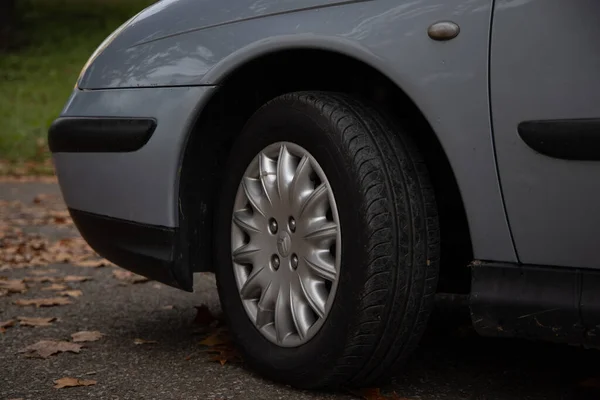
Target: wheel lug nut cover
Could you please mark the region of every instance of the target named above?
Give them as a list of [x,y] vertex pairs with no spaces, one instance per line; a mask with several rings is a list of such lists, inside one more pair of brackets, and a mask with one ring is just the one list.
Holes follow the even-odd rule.
[[271,232],[272,233],[276,233],[278,229],[278,225],[276,221],[277,220],[271,219],[269,224],[269,228]]

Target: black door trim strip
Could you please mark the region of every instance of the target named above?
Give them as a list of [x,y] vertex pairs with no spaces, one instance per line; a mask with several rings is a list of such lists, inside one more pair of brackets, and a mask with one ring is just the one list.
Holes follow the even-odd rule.
[[551,266],[523,265],[495,262],[476,261],[471,264],[472,281],[470,300],[470,309],[473,326],[480,335],[495,337],[515,337],[598,347],[600,342],[600,270]]
[[130,152],[138,150],[146,144],[155,130],[157,124],[155,119],[151,118],[92,117],[60,117],[53,122],[48,133],[48,144],[51,152]]
[[538,120],[521,122],[518,126],[518,132],[523,141],[531,148],[540,153],[550,157],[569,160],[600,161],[600,118],[591,118],[589,119]]

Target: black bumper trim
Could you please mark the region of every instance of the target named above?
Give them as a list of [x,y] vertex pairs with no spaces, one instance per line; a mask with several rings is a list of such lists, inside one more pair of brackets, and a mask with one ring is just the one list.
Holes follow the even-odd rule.
[[146,144],[152,135],[157,125],[156,120],[151,118],[90,117],[60,117],[53,122],[48,133],[48,143],[51,152],[130,152],[138,150]]
[[600,161],[600,119],[567,119],[563,120],[550,120],[528,121],[521,122],[518,126],[518,132],[523,141],[531,148],[536,151],[547,156],[567,160],[592,161]]
[[80,233],[87,242],[98,254],[119,266],[128,270],[174,287],[189,291],[193,290],[191,282],[177,279],[173,272],[178,268],[179,261],[175,256],[177,252],[178,229],[142,224],[86,212],[70,208],[69,212]]

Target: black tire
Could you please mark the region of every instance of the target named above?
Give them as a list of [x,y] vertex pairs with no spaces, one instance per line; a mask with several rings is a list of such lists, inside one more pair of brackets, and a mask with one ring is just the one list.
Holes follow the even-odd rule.
[[[439,250],[439,232],[436,204],[425,164],[407,134],[370,106],[347,95],[319,92],[302,92],[283,95],[262,106],[250,119],[233,145],[215,219],[215,245],[217,283],[223,310],[233,338],[248,365],[266,377],[284,383],[303,388],[351,386],[365,386],[377,383],[391,376],[413,351],[423,333],[432,308],[438,276]],[[230,232],[234,197],[245,168],[264,147],[278,141],[294,142],[309,151],[321,165],[330,183],[337,202],[342,234],[342,263],[339,284],[330,314],[320,330],[308,343],[296,348],[281,348],[264,338],[247,316],[242,304],[234,278],[230,249]]]

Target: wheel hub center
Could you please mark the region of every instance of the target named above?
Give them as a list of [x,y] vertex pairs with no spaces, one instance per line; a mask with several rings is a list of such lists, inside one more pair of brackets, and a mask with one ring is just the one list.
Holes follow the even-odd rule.
[[291,251],[292,243],[291,236],[286,231],[280,233],[278,238],[277,239],[277,248],[278,252],[281,257],[288,257]]

